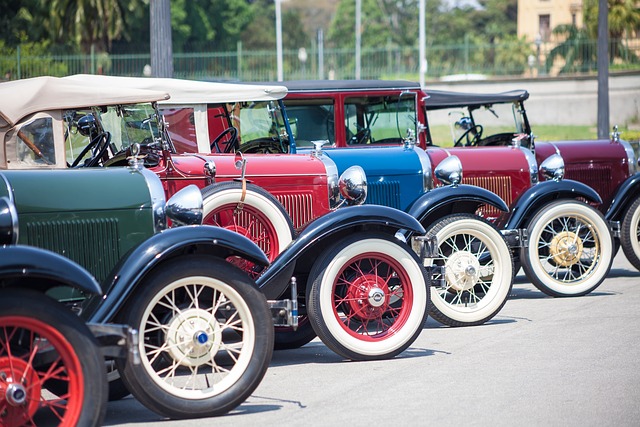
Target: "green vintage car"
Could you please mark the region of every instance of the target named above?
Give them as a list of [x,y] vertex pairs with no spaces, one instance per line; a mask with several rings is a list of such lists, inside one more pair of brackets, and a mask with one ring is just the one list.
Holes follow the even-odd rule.
[[[0,198],[5,197],[17,211],[17,243],[47,249],[73,260],[88,270],[99,281],[104,297],[98,297],[64,286],[48,289],[47,293],[64,302],[85,321],[96,323],[119,322],[138,329],[141,363],[117,361],[116,378],[121,378],[121,384],[146,406],[158,413],[173,418],[188,418],[223,414],[240,404],[254,391],[268,368],[273,348],[273,325],[265,297],[246,274],[225,260],[238,257],[260,265],[268,265],[267,257],[253,242],[233,232],[212,226],[195,225],[202,220],[202,197],[197,187],[187,187],[167,201],[159,177],[144,168],[134,152],[129,167],[57,169],[52,165],[67,155],[58,144],[65,137],[62,122],[65,110],[79,107],[146,102],[167,98],[165,93],[72,85],[65,93],[50,91],[47,78],[0,84],[4,102],[0,109]],[[91,147],[86,150],[89,160],[99,154]]]

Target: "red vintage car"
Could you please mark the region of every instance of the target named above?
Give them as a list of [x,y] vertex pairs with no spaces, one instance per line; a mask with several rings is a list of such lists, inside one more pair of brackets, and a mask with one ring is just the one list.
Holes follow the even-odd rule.
[[[482,133],[485,143],[480,150],[473,138],[481,132],[479,124],[466,116],[457,126],[463,131],[457,136],[454,148],[440,147],[431,139],[426,114],[430,98],[416,83],[403,81],[294,81],[282,83],[289,89],[285,102],[290,119],[297,124],[297,153],[305,140],[325,140],[324,153],[335,161],[339,170],[356,163],[363,167],[371,186],[397,175],[401,162],[394,162],[391,149],[397,145],[425,151],[433,167],[454,155],[461,160],[464,172],[462,182],[479,186],[498,194],[509,206],[509,212],[502,212],[490,206],[481,208],[478,212],[503,230],[527,230],[529,239],[528,244],[519,244],[513,251],[514,258],[523,265],[530,280],[543,292],[557,296],[586,294],[596,288],[606,277],[613,259],[614,247],[609,227],[602,214],[584,201],[600,206],[611,194],[598,195],[595,190],[578,181],[563,179],[564,166],[560,155],[548,157],[552,153],[547,149],[534,152],[523,143],[510,142],[517,137],[524,142],[529,123],[522,119],[514,130]],[[366,203],[390,203],[390,196],[382,188],[377,198],[371,191]],[[398,207],[414,214],[416,205],[400,196]],[[625,156],[618,160],[629,170],[627,152],[622,148],[618,153]],[[525,112],[519,101],[509,117]],[[400,188],[403,193],[417,190],[405,185]],[[508,141],[507,146],[498,142],[501,136]],[[583,157],[575,164],[587,165]],[[603,150],[613,143],[606,141]],[[439,242],[446,241],[439,235]]]
[[[310,186],[309,175],[315,175],[322,184],[325,177],[307,168],[295,169],[294,165],[322,163],[327,169],[324,175],[337,177],[337,167],[332,159],[317,149],[303,155],[293,156],[285,153],[296,143],[293,135],[304,130],[286,117],[286,112],[274,98],[285,96],[286,88],[279,90],[278,86],[252,85],[234,85],[159,79],[113,78],[109,80],[115,84],[138,88],[162,88],[171,94],[171,100],[159,103],[159,108],[168,123],[169,142],[178,141],[178,145],[163,151],[162,156],[175,165],[177,160],[193,158],[194,162],[201,158],[211,159],[224,158],[226,152],[240,152],[247,161],[247,173],[254,162],[257,173],[246,174],[250,180],[274,195],[292,218],[295,228],[299,230],[310,220],[330,211],[331,205],[317,206],[318,197],[307,190]],[[422,224],[445,225],[452,240],[458,239],[461,246],[469,232],[476,236],[473,245],[467,245],[478,265],[465,270],[459,262],[450,264],[449,278],[455,278],[455,284],[450,283],[440,292],[431,312],[434,318],[446,324],[461,325],[481,324],[492,318],[504,305],[512,283],[512,259],[503,236],[494,228],[471,214],[481,205],[490,206],[497,211],[506,210],[507,206],[499,197],[479,187],[465,186],[442,187],[431,191],[434,169],[424,153],[406,151],[404,168],[411,168],[411,180],[420,188],[414,200],[421,211],[413,217],[420,217]],[[261,213],[267,211],[266,203],[259,205],[247,200],[242,211],[251,213],[242,224],[255,223],[264,224],[264,229],[277,229],[277,217],[267,218]],[[228,212],[234,212],[242,193],[238,183],[234,183],[237,192],[221,205]],[[244,225],[237,230],[254,236],[265,247],[269,237],[268,233],[257,233]],[[218,166],[215,179],[230,180],[239,176],[239,172],[220,174]],[[149,167],[161,173],[165,170],[157,160],[153,162],[146,160]],[[71,76],[75,79],[105,81],[101,76]],[[254,87],[254,101],[243,92],[246,87]],[[179,154],[181,150],[198,151],[204,154]],[[377,192],[379,187],[370,181],[367,187]],[[350,175],[349,167],[341,168],[342,175]],[[275,174],[284,185],[274,185]],[[236,227],[235,223],[218,223],[223,226]],[[457,174],[455,167],[444,175]],[[142,122],[147,112],[136,121]],[[239,95],[232,94],[237,86]],[[208,194],[205,190],[205,207]],[[126,128],[143,126],[127,125]],[[280,229],[291,229],[285,225]],[[471,283],[479,285],[477,290]],[[452,218],[451,213],[459,214]]]

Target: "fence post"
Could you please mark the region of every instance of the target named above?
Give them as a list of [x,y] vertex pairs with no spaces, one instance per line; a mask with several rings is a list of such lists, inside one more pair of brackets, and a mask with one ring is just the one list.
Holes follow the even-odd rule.
[[16,52],[17,54],[17,79],[21,79],[21,45],[18,45],[17,48]]
[[237,79],[242,82],[242,41],[237,41],[237,70]]
[[92,42],[90,52],[90,66],[91,74],[96,74],[95,52],[95,46]]

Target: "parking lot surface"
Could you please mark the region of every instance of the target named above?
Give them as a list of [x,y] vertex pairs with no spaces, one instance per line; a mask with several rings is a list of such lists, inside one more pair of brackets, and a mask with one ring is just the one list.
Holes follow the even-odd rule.
[[419,337],[410,348],[392,360],[365,362],[346,362],[328,349],[317,339],[299,349],[275,352],[269,369],[262,383],[248,400],[226,416],[196,420],[165,420],[145,408],[131,397],[109,404],[105,425],[150,426],[268,426],[301,424],[310,426],[449,425],[574,425],[587,426],[594,425],[638,426],[640,421],[640,273],[619,253],[605,282],[588,296],[573,298],[552,298],[540,293],[521,273],[517,278],[510,298],[500,313],[486,325],[462,328],[445,327],[430,319]]

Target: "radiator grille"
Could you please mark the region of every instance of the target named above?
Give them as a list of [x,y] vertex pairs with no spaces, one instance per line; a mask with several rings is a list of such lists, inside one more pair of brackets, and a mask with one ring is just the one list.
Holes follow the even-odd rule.
[[88,270],[99,282],[105,279],[120,258],[118,239],[118,224],[116,219],[101,219],[96,220],[44,221],[29,223],[26,228],[26,234],[27,244],[56,252],[76,262]]
[[400,183],[397,181],[386,181],[382,182],[367,182],[367,195],[366,204],[374,204],[387,206],[396,208],[397,209],[401,209],[400,198]]
[[[512,202],[512,195],[511,178],[506,176],[498,176],[494,177],[463,177],[463,183],[484,188],[496,194],[504,200],[506,204],[510,207]],[[500,215],[503,212],[492,206],[483,205],[479,210],[478,214],[486,218],[494,218]]]
[[313,198],[311,194],[307,193],[301,194],[284,194],[276,195],[276,197],[288,213],[292,220],[295,228],[298,229],[314,219],[313,216]]
[[565,170],[565,178],[578,181],[588,185],[601,195],[608,195],[613,194],[613,184],[612,171],[610,166],[602,166],[587,164],[575,164]]

